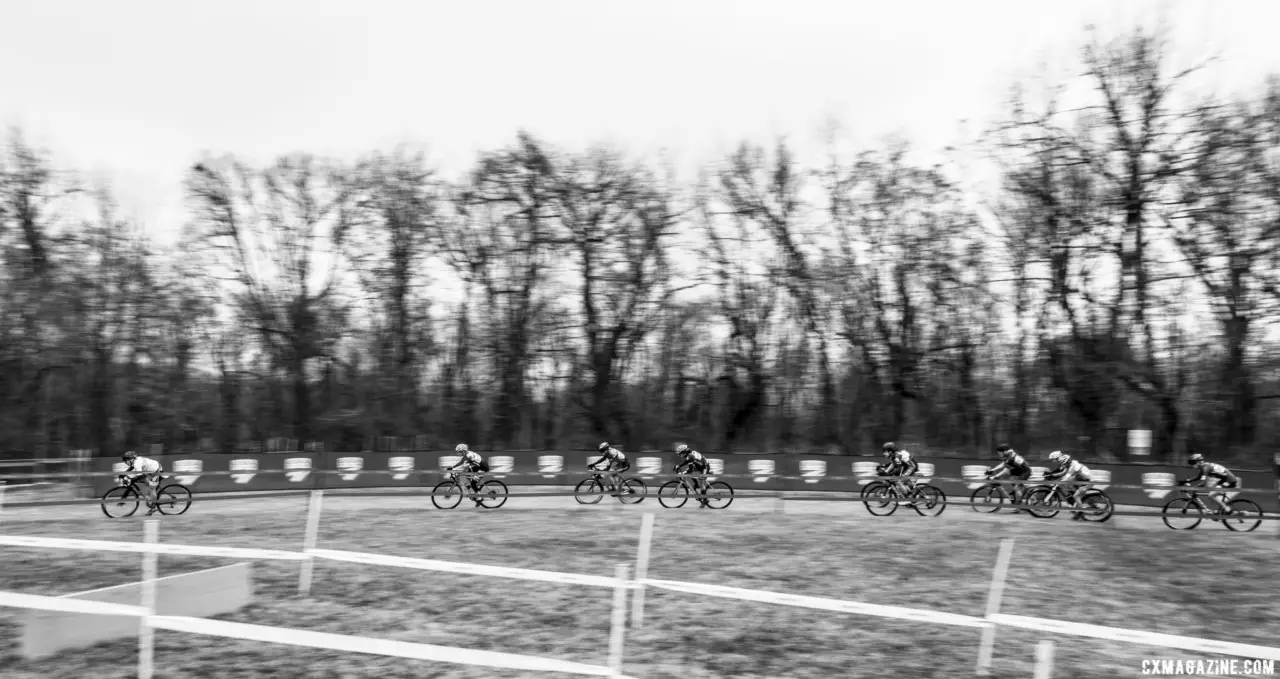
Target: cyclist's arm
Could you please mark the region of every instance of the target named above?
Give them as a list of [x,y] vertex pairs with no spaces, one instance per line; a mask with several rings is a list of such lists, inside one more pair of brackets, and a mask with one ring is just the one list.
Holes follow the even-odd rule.
[[993,476],[1003,471],[1008,468],[1008,464],[1005,462],[1001,462],[1001,463],[987,470],[987,474]]
[[1178,485],[1189,485],[1200,481],[1205,478],[1205,474],[1203,469],[1199,469],[1196,476],[1187,478],[1178,481]]

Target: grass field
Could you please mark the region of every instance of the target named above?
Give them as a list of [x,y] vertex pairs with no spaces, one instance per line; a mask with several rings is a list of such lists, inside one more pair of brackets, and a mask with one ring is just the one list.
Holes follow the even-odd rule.
[[[638,508],[575,507],[571,498],[512,499],[503,510],[435,510],[426,498],[326,498],[319,547],[612,576],[616,563],[633,563],[642,510],[658,512],[649,576],[981,615],[1000,536],[1017,538],[1003,612],[1267,645],[1280,641],[1279,540],[1272,536],[1205,529],[1190,532],[1132,531],[1015,516],[984,517],[954,507],[932,520],[903,512],[888,518],[870,517],[857,503],[809,503],[782,516],[765,511],[769,501],[740,501],[727,511],[665,510],[647,501]],[[255,563],[255,604],[226,620],[526,654],[606,664],[611,590],[319,561],[312,598],[296,597],[298,564]],[[643,629],[627,631],[625,671],[646,679],[972,676],[979,631],[649,590]],[[527,676],[521,672],[322,651],[160,631],[156,636],[156,677],[466,678]],[[282,498],[196,504],[186,516],[162,519],[161,542],[299,549],[307,500]],[[137,580],[140,556],[0,547],[0,590],[58,595]],[[0,608],[0,677],[16,679],[135,677],[136,641],[128,640],[28,663],[17,656],[18,611]],[[141,520],[108,520],[90,505],[45,511],[25,509],[0,514],[0,533],[140,541]],[[1187,656],[1185,652],[1058,636],[1054,678],[1138,677],[1144,658]],[[997,677],[1030,677],[1034,644],[1043,634],[1000,630],[993,670]],[[220,559],[160,557],[160,576],[231,563]]]

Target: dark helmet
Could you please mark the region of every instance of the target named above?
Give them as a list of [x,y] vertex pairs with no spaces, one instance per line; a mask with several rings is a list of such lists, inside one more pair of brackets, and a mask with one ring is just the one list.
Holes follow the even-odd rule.
[[1002,443],[996,446],[996,452],[1000,453],[1004,453],[1009,451],[1012,448],[1007,444]]
[[122,459],[129,460],[136,459],[137,455],[135,451],[129,450],[122,455]]
[[887,442],[883,444],[882,449],[883,453],[887,454],[895,452],[898,450],[896,443],[892,442]]

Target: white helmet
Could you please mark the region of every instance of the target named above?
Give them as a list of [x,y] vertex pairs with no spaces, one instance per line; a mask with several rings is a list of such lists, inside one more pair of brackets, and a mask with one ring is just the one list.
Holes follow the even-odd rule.
[[468,446],[464,443],[459,443],[455,448],[455,453],[463,453],[468,451]]
[[1049,454],[1048,459],[1052,461],[1058,461],[1062,460],[1065,456],[1061,451],[1054,451]]
[[676,448],[675,453],[682,454],[688,451],[688,446],[684,444],[679,444]]

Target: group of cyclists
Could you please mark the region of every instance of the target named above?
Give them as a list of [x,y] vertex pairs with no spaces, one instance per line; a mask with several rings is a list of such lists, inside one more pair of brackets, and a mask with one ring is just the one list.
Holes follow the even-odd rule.
[[[1057,466],[1045,474],[1046,481],[1064,483],[1070,490],[1070,502],[1078,506],[1083,495],[1091,487],[1093,476],[1087,466],[1062,451],[1052,451],[1047,458]],[[888,461],[876,467],[878,476],[895,477],[893,482],[901,492],[900,497],[909,498],[920,466],[912,454],[891,441],[882,445],[882,454]],[[985,475],[992,479],[1008,478],[1014,482],[1012,491],[1015,504],[1025,495],[1025,483],[1031,478],[1032,468],[1025,458],[1005,443],[995,447],[1000,463],[986,470]],[[139,485],[149,506],[148,516],[155,514],[156,487],[159,483],[162,466],[157,460],[139,456],[132,450],[122,455],[127,468],[121,476],[147,481]],[[1199,484],[1211,488],[1234,488],[1239,486],[1239,478],[1223,465],[1207,461],[1202,454],[1196,453],[1189,457],[1188,464],[1197,470],[1196,476],[1178,480],[1178,486]],[[710,463],[703,454],[684,444],[678,444],[675,449],[678,459],[673,471],[678,474],[699,474],[692,479],[699,497],[700,508],[707,508],[707,482],[703,475],[710,473]],[[620,489],[621,475],[632,468],[627,456],[605,441],[598,445],[599,458],[586,466],[588,470],[609,474],[612,493]],[[446,471],[475,474],[490,472],[484,458],[463,443],[454,448],[460,460]],[[479,505],[480,482],[474,474],[467,481],[475,502]],[[1209,493],[1225,515],[1231,512],[1219,493]],[[1083,518],[1077,513],[1075,519]]]

